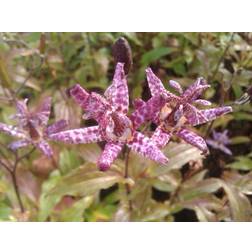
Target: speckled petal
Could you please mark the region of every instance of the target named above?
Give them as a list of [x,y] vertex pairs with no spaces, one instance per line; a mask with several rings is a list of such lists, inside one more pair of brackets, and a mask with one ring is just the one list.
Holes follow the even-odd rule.
[[212,105],[213,104],[209,101],[202,99],[198,99],[193,102],[197,105],[208,106]]
[[190,125],[195,126],[204,123],[208,121],[206,117],[200,112],[203,111],[196,108],[196,107],[188,103],[186,103],[183,108],[184,110],[184,116],[185,116],[187,120]]
[[85,112],[85,119],[89,119],[93,118],[94,119],[98,122],[100,121],[103,115],[110,107],[109,103],[107,102],[105,98],[98,94],[94,92],[90,94],[89,94],[78,84],[74,85],[70,90],[71,97],[72,96],[78,104],[82,107]]
[[162,95],[166,97],[167,100],[177,100],[178,98],[177,96],[171,93],[165,89],[163,84],[159,78],[152,72],[151,68],[147,68],[146,71],[147,79],[148,83],[151,93],[152,96],[158,96]]
[[223,107],[219,107],[210,109],[200,110],[200,114],[202,115],[199,119],[199,123],[197,124],[202,124],[216,119],[216,118],[228,113],[232,112],[233,111],[231,106],[227,106]]
[[44,140],[41,141],[33,144],[43,153],[48,157],[52,157],[53,153],[53,151],[49,144]]
[[173,88],[180,94],[184,93],[183,92],[183,90],[180,84],[177,82],[173,80],[170,80],[169,83],[169,85]]
[[56,141],[60,141],[65,143],[72,144],[90,143],[102,141],[102,138],[99,130],[99,126],[92,126],[92,127],[76,129],[64,131],[58,132],[60,133],[52,134],[49,137],[49,138]]
[[14,136],[20,138],[26,138],[26,135],[20,130],[16,127],[14,126],[1,123],[0,124],[0,131],[1,131],[9,135]]
[[175,133],[178,137],[180,137],[181,138],[188,143],[194,146],[200,150],[201,150],[204,155],[208,154],[208,148],[204,139],[195,133],[186,129],[182,129]]
[[168,161],[168,159],[153,142],[149,138],[145,137],[142,133],[138,132],[134,132],[133,136],[133,140],[131,141],[127,144],[129,148],[130,148],[134,151],[154,161],[162,164],[166,164]]
[[38,108],[36,112],[36,115],[39,119],[41,123],[41,125],[47,125],[49,119],[51,108],[51,104],[52,98],[50,97],[46,97],[42,102],[40,106]]
[[18,116],[26,116],[28,112],[27,104],[28,100],[29,99],[26,99],[22,101],[21,100],[16,102],[17,117]]
[[161,126],[159,126],[154,132],[151,138],[152,141],[156,144],[158,148],[162,148],[166,146],[170,139],[172,135],[171,133],[167,133],[162,130]]
[[113,79],[112,85],[106,90],[104,94],[105,96],[111,104],[116,110],[125,114],[128,112],[129,103],[129,99],[127,82],[126,77],[124,71],[124,64],[122,63],[117,63],[115,73]]
[[72,97],[73,97],[76,103],[80,105],[83,109],[86,109],[87,102],[89,95],[89,93],[78,84],[75,84],[74,86],[70,88],[69,92],[71,96]]
[[154,122],[155,122],[161,109],[165,104],[166,103],[164,98],[161,96],[154,96],[146,102],[142,101],[141,99],[137,99],[134,103],[135,111],[131,114],[130,118],[132,121],[135,129],[136,129],[141,126],[144,122],[152,120]]
[[62,119],[63,120],[60,120],[48,126],[45,132],[47,136],[48,135],[53,134],[59,132],[63,130],[67,127],[68,124],[66,120]]
[[109,169],[111,165],[118,156],[122,149],[123,145],[124,144],[114,143],[107,143],[98,161],[98,168],[99,166],[100,170],[105,171]]
[[183,94],[182,97],[188,101],[188,102],[192,102],[196,100],[203,92],[205,90],[211,86],[209,85],[208,85],[204,79],[200,77],[200,78],[197,79],[195,83],[189,86]]
[[24,147],[31,144],[31,142],[25,139],[23,139],[21,140],[15,141],[9,144],[8,147],[12,150],[16,150],[20,148]]

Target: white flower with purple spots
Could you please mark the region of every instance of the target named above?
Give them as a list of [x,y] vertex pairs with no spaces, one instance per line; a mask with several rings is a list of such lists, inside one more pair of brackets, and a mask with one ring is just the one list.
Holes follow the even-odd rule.
[[12,136],[16,137],[21,139],[11,143],[9,146],[12,150],[16,150],[22,147],[33,145],[45,154],[46,156],[51,157],[53,154],[53,152],[47,141],[49,135],[60,131],[66,128],[67,124],[66,120],[61,120],[51,125],[47,126],[50,114],[51,106],[51,98],[47,96],[43,101],[34,111],[29,111],[27,104],[27,98],[23,101],[17,101],[16,104],[17,113],[13,116],[18,122],[17,126],[8,125],[0,122],[0,131]]
[[138,127],[146,121],[151,121],[158,125],[151,139],[155,142],[158,147],[163,148],[168,142],[173,134],[181,138],[185,141],[201,150],[203,154],[208,154],[208,149],[205,140],[189,129],[188,126],[196,126],[213,120],[220,116],[230,112],[232,112],[232,107],[228,106],[206,109],[198,109],[195,105],[207,106],[212,105],[208,100],[197,99],[208,86],[203,78],[198,78],[195,83],[190,86],[184,91],[178,82],[172,81],[169,82],[170,86],[178,92],[179,96],[167,91],[164,87],[160,79],[154,74],[149,67],[146,71],[148,83],[152,97],[146,102],[139,100],[135,101],[135,111],[131,114],[131,119],[135,127]]
[[65,131],[50,135],[50,138],[54,140],[72,144],[89,143],[104,141],[107,143],[106,144],[102,154],[99,159],[98,164],[99,168],[104,171],[107,170],[118,156],[125,144],[134,151],[154,161],[164,164],[169,160],[165,156],[152,141],[141,133],[136,131],[136,129],[127,115],[129,106],[129,99],[127,82],[124,70],[124,63],[117,63],[116,69],[112,83],[104,93],[104,97],[94,92],[89,93],[78,84],[74,85],[70,90],[70,94],[83,109],[85,112],[84,119],[92,118],[97,121],[98,125],[90,127],[70,130]]

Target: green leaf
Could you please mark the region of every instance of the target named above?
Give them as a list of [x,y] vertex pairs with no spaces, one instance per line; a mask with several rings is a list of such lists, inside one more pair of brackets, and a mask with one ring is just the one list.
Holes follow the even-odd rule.
[[44,182],[42,186],[42,191],[39,202],[39,206],[38,221],[45,221],[50,214],[55,205],[60,201],[61,197],[62,196],[56,195],[54,195],[49,193],[55,186],[61,178],[58,170],[55,171],[50,174],[50,175],[49,179]]
[[248,170],[252,170],[252,160],[249,158],[245,156],[239,156],[235,158],[238,160],[232,163],[227,165],[229,167],[232,169],[248,171]]
[[222,184],[220,180],[218,179],[212,178],[208,178],[210,179],[206,179],[194,184],[194,185],[191,183],[188,184],[184,183],[183,184],[179,193],[179,198],[182,200],[187,200],[189,199],[198,197],[202,195],[203,194],[209,194],[215,192],[222,187]]
[[68,173],[68,172],[77,167],[80,165],[80,161],[75,151],[66,149],[63,149],[60,153],[59,159],[59,163],[60,169],[64,175],[65,174]]
[[74,203],[71,207],[64,210],[60,213],[60,221],[71,222],[79,222],[84,220],[84,210],[88,208],[93,203],[94,199],[92,196],[87,196],[82,199]]
[[87,164],[84,166],[74,170],[69,174],[63,177],[55,187],[50,191],[50,195],[59,195],[61,196],[65,195],[80,196],[84,196],[91,195],[100,191],[101,189],[105,189],[110,187],[116,183],[124,182],[124,178],[117,173],[112,171],[102,172],[97,169],[96,165],[92,164]]
[[10,216],[12,211],[11,207],[7,205],[3,202],[0,202],[0,221],[5,221],[10,220]]
[[244,112],[236,112],[238,113],[234,113],[234,119],[237,120],[243,120],[252,121],[252,115],[248,113]]
[[235,221],[251,221],[251,217],[252,211],[250,202],[248,198],[243,194],[235,187],[226,183],[223,182],[223,187],[227,195],[229,202],[232,220]]
[[157,167],[153,167],[151,173],[154,176],[158,176],[164,174],[173,169],[178,169],[182,168],[182,166],[186,164],[190,161],[202,159],[203,157],[201,154],[200,150],[188,144],[182,143],[176,143],[170,142],[164,150],[165,155],[169,158],[169,161],[167,165],[165,165]]
[[236,145],[234,144],[239,144],[246,143],[250,142],[250,138],[246,136],[237,136],[230,139],[231,140],[231,144]]
[[172,48],[166,47],[162,47],[160,48],[156,48],[144,54],[143,55],[140,61],[142,66],[143,65],[146,66],[155,61],[159,59],[164,56],[168,55],[169,54],[173,51]]

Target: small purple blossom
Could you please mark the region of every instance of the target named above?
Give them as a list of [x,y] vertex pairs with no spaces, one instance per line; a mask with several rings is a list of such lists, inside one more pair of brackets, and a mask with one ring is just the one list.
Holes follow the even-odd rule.
[[131,116],[134,126],[138,127],[146,121],[151,121],[158,125],[158,126],[151,139],[161,148],[167,144],[173,134],[181,138],[185,141],[201,150],[204,154],[208,153],[208,149],[205,140],[189,129],[187,128],[190,126],[196,126],[213,120],[220,116],[230,112],[232,112],[232,107],[228,106],[206,109],[199,109],[195,106],[201,105],[202,106],[208,106],[212,104],[206,100],[198,99],[202,92],[209,87],[203,78],[199,78],[190,86],[184,91],[178,82],[172,81],[169,82],[170,86],[176,90],[179,94],[178,96],[166,90],[163,85],[160,79],[154,74],[149,67],[146,71],[148,84],[151,92],[152,98],[145,102],[141,100],[135,100],[135,110]]
[[224,130],[223,132],[217,132],[213,130],[212,135],[212,139],[208,139],[206,140],[207,144],[211,146],[211,147],[215,149],[219,149],[220,150],[228,155],[232,155],[232,151],[228,148],[225,146],[227,145],[231,143],[231,142],[227,134],[228,134],[228,130]]
[[125,144],[134,151],[152,160],[163,164],[167,162],[168,160],[165,156],[152,141],[141,133],[136,131],[136,129],[127,115],[129,106],[129,100],[127,82],[124,70],[124,63],[117,63],[115,72],[112,84],[107,89],[104,94],[104,97],[94,92],[89,93],[78,84],[74,85],[70,90],[70,94],[83,109],[85,112],[84,119],[88,119],[91,118],[97,121],[98,125],[86,128],[74,129],[61,132],[51,135],[50,138],[54,140],[72,144],[89,143],[104,141],[106,142],[103,152],[98,161],[99,168],[104,171],[107,170],[118,156]]
[[29,111],[27,104],[27,98],[23,101],[16,101],[16,107],[17,113],[12,117],[18,121],[16,126],[0,123],[0,131],[12,136],[16,137],[21,139],[11,143],[9,146],[12,150],[16,150],[20,148],[32,145],[34,146],[44,153],[46,156],[51,157],[53,154],[53,152],[47,141],[49,135],[60,131],[66,128],[67,124],[65,120],[61,120],[51,125],[47,126],[50,114],[51,106],[51,98],[47,96],[42,102],[34,111]]

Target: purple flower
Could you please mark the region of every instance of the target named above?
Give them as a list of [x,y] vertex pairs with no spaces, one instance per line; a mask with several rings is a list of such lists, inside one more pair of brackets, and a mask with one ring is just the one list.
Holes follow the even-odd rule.
[[141,133],[137,132],[131,121],[127,116],[129,104],[128,88],[125,74],[123,69],[124,65],[123,63],[118,63],[115,72],[112,84],[108,88],[104,93],[104,97],[94,92],[89,93],[82,88],[79,84],[74,85],[70,90],[70,94],[75,100],[85,111],[84,119],[92,118],[97,121],[98,125],[90,127],[70,130],[51,135],[50,138],[54,140],[72,144],[89,143],[102,141],[106,141],[106,145],[102,154],[98,161],[99,168],[104,171],[108,169],[119,154],[125,144],[134,151],[152,160],[163,164],[167,162],[168,160],[165,156],[152,141]]
[[51,104],[51,98],[47,96],[43,101],[34,111],[29,111],[27,105],[27,98],[23,101],[17,101],[16,104],[17,113],[14,116],[18,123],[16,126],[8,125],[0,122],[0,131],[12,136],[16,137],[21,139],[11,143],[9,146],[12,150],[16,150],[29,145],[33,145],[45,154],[46,156],[51,157],[53,152],[47,141],[48,135],[58,132],[63,129],[67,126],[66,120],[61,120],[51,125],[47,126],[50,114]]
[[212,147],[216,149],[218,149],[222,151],[228,155],[232,155],[232,151],[228,148],[225,146],[227,145],[231,142],[227,135],[228,134],[228,130],[226,130],[222,132],[217,132],[213,130],[212,135],[212,139],[208,139],[206,140],[207,144],[208,144]]
[[139,100],[135,100],[135,110],[131,116],[134,127],[138,127],[146,121],[151,121],[158,125],[151,139],[161,148],[167,144],[173,134],[181,138],[185,141],[201,150],[204,154],[208,153],[208,149],[205,140],[189,129],[188,126],[196,126],[211,121],[224,114],[232,112],[232,107],[228,106],[206,109],[198,109],[195,105],[207,106],[211,105],[210,101],[198,99],[204,90],[209,87],[203,78],[198,78],[195,83],[190,86],[184,91],[178,82],[172,81],[169,82],[170,86],[176,90],[179,95],[176,95],[166,90],[163,85],[160,79],[154,74],[149,67],[146,71],[148,83],[152,96],[153,97],[146,102]]

